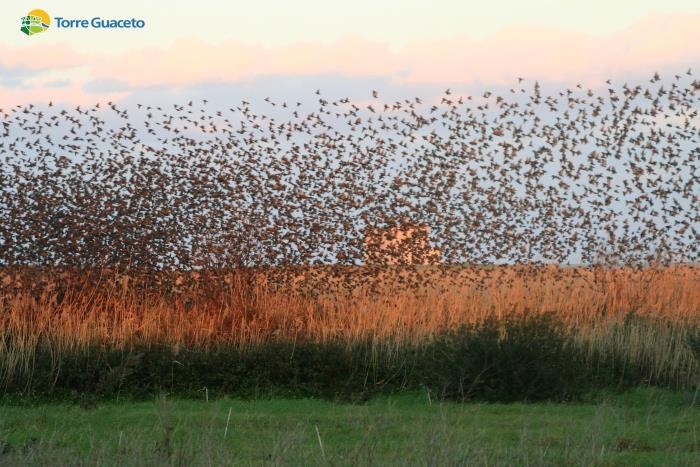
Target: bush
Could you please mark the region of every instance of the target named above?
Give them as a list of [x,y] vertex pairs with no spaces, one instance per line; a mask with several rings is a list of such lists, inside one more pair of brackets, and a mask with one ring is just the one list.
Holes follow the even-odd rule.
[[[487,320],[479,325],[466,326],[437,336],[429,342],[402,345],[366,342],[271,341],[245,347],[220,346],[209,349],[183,349],[176,352],[171,346],[155,345],[126,349],[98,346],[56,355],[46,344],[37,346],[31,368],[15,368],[4,382],[5,394],[55,398],[72,397],[110,398],[116,396],[149,397],[162,392],[201,399],[205,390],[213,397],[226,394],[237,397],[317,397],[356,401],[362,401],[376,394],[408,390],[428,390],[434,398],[452,400],[514,401],[567,400],[578,398],[591,390],[602,388],[624,388],[641,384],[672,385],[678,376],[672,372],[660,372],[658,358],[633,359],[619,343],[592,350],[577,340],[552,314]],[[611,329],[610,340],[616,342],[629,334],[623,332],[630,324],[626,322],[621,330]],[[700,337],[691,333],[687,340],[692,348],[700,348]],[[7,373],[6,363],[0,361],[0,372]]]
[[427,347],[422,370],[425,386],[438,397],[456,400],[479,399],[489,401],[531,401],[547,399],[566,400],[581,394],[585,372],[583,354],[560,325],[556,323],[551,315],[534,317],[510,318],[500,321],[493,318],[478,326],[461,328],[438,338]]
[[157,346],[123,349],[96,347],[56,358],[47,348],[39,347],[30,374],[18,374],[5,385],[5,393],[60,395],[89,393],[102,397],[113,397],[120,393],[137,397],[150,396],[164,391],[181,395],[201,397],[205,388],[212,395],[228,394],[243,397],[254,397],[275,395],[336,398],[349,398],[366,397],[370,391],[375,393],[380,387],[368,383],[368,365],[369,346],[365,344],[348,345],[340,342],[323,343],[305,342],[271,342],[242,349],[234,347],[219,347],[208,350],[195,349],[183,350],[176,354],[170,346]]

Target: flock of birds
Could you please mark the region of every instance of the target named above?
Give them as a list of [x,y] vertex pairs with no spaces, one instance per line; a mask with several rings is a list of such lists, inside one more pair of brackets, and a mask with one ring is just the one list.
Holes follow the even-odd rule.
[[658,74],[637,85],[613,84],[596,91],[580,85],[546,94],[538,83],[520,79],[510,92],[460,96],[448,89],[435,102],[419,98],[385,101],[376,90],[363,101],[328,97],[316,90],[311,103],[283,102],[267,98],[254,109],[249,101],[228,105],[201,100],[167,106],[141,105],[125,108],[113,103],[68,108],[52,104],[17,106],[0,112],[0,265],[45,265],[86,268],[103,267],[150,271],[335,264],[363,265],[366,230],[414,224],[430,226],[430,244],[440,252],[442,264],[590,264],[639,265],[676,262],[695,263],[700,259],[700,83],[689,70],[663,81]]

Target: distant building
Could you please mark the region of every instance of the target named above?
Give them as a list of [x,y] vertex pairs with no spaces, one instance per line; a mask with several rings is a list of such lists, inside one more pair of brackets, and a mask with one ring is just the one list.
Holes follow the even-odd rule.
[[439,249],[432,248],[429,243],[429,229],[428,225],[406,224],[398,227],[386,228],[368,228],[365,233],[364,248],[364,256],[365,264],[384,264],[388,265],[407,264],[439,264],[441,260],[441,253]]

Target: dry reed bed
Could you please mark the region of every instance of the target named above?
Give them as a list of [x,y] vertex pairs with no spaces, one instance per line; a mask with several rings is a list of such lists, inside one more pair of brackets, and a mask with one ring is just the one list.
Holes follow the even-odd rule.
[[4,343],[10,335],[14,345],[32,346],[43,339],[60,349],[99,343],[120,346],[154,343],[207,347],[211,345],[259,343],[269,339],[354,340],[369,338],[397,342],[415,341],[463,324],[480,322],[488,316],[502,317],[530,313],[553,312],[570,327],[589,332],[631,314],[692,326],[700,322],[700,269],[689,265],[640,269],[499,267],[489,268],[446,267],[394,267],[367,271],[362,268],[307,268],[303,270],[269,271],[174,274],[150,277],[149,284],[132,277],[106,272],[86,274],[32,270],[3,271],[0,328]]
[[174,273],[135,277],[107,271],[77,272],[22,268],[0,271],[0,355],[6,376],[14,373],[31,374],[34,357],[40,349],[48,350],[58,369],[62,357],[95,347],[120,349],[156,345],[207,350],[220,345],[242,348],[271,341],[308,340],[316,342],[341,341],[350,343],[369,342],[384,349],[381,353],[390,359],[398,345],[426,342],[442,331],[481,322],[488,317],[503,318],[552,312],[575,333],[576,339],[592,355],[613,355],[624,364],[640,364],[651,369],[650,379],[657,377],[692,385],[700,376],[698,361],[687,344],[687,335],[700,324],[700,267],[679,266],[632,269],[532,267],[418,267],[354,268],[322,267],[269,270]]

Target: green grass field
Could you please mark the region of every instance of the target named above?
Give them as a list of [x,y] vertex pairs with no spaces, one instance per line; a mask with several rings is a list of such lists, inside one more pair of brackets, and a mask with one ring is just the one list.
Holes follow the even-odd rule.
[[149,402],[114,402],[93,404],[61,404],[15,405],[6,401],[0,408],[0,465],[422,465],[697,465],[700,460],[700,411],[694,394],[652,389],[636,389],[627,393],[594,396],[587,403],[565,404],[464,404],[429,401],[427,394],[416,393],[378,398],[363,404],[347,404],[315,400],[191,400],[156,398]]

